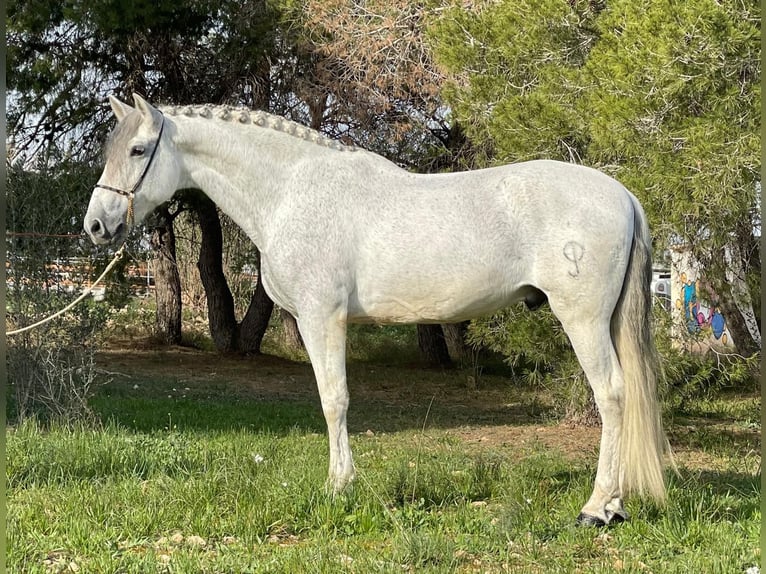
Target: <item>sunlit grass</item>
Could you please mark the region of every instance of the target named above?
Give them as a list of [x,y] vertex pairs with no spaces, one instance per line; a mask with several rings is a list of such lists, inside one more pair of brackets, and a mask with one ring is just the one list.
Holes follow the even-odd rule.
[[[31,421],[9,431],[7,446],[8,514],[8,566],[10,572],[185,572],[603,572],[742,572],[759,562],[760,497],[759,454],[746,452],[749,438],[700,427],[700,433],[681,433],[674,438],[683,452],[714,457],[715,466],[695,464],[693,455],[683,460],[680,477],[671,478],[668,507],[662,508],[632,498],[627,503],[632,521],[607,530],[577,529],[573,521],[591,490],[596,459],[569,456],[536,442],[477,449],[450,432],[449,413],[432,411],[422,431],[425,413],[411,411],[412,425],[391,425],[382,433],[375,424],[392,414],[373,402],[357,402],[354,420],[369,421],[375,432],[352,432],[351,441],[359,477],[350,492],[334,497],[325,491],[328,449],[317,400],[260,400],[198,388],[185,389],[172,380],[144,381],[105,386],[92,403],[104,423],[103,428],[58,426],[43,429]],[[752,416],[754,405],[726,407],[725,402],[698,403],[694,416],[728,414],[727,429]]]

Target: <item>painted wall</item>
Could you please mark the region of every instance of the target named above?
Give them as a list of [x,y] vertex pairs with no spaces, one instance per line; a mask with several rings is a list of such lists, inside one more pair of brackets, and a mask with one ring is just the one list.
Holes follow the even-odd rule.
[[718,305],[718,296],[706,280],[703,273],[685,248],[671,250],[671,306],[675,324],[679,331],[680,338],[699,345],[701,349],[711,346],[732,349],[735,343],[727,327],[726,319],[722,314]]

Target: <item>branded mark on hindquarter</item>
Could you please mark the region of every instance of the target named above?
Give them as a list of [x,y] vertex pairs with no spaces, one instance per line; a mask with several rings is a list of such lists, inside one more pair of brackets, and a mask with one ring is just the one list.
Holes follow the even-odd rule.
[[566,259],[571,262],[573,266],[573,270],[568,271],[568,273],[571,277],[575,278],[579,277],[580,272],[579,263],[583,258],[585,250],[584,246],[578,242],[574,241],[569,241],[564,245],[563,254]]

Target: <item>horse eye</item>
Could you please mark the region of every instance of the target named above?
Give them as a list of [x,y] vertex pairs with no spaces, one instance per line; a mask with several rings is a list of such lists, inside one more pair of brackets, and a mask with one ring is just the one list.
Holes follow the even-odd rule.
[[133,156],[140,156],[144,154],[145,150],[146,149],[142,146],[133,146],[131,150],[130,155]]

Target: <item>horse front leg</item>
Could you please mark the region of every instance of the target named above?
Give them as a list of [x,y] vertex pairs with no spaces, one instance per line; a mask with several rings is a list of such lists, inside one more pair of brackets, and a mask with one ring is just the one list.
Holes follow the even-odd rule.
[[325,420],[327,424],[330,456],[329,462],[328,485],[335,494],[341,491],[354,480],[354,468],[347,430],[347,412],[349,401],[346,379],[345,357],[346,339],[346,308],[338,308],[328,313],[300,313],[297,323],[314,370]]

